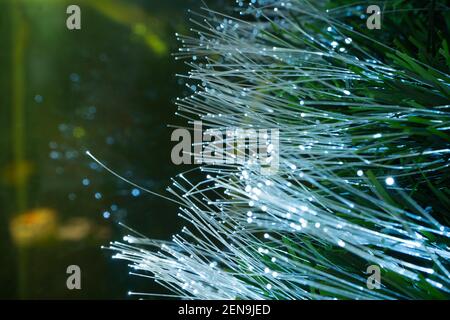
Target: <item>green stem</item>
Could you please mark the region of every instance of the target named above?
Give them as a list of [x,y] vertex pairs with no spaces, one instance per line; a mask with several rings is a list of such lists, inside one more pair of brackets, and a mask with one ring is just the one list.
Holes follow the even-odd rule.
[[[16,177],[15,196],[16,212],[23,212],[27,206],[27,191],[26,180],[20,178],[20,171],[26,159],[25,107],[25,86],[26,82],[25,61],[25,57],[27,41],[28,29],[24,16],[22,4],[20,0],[11,0],[12,40],[12,68],[11,73],[12,77],[11,81],[12,87],[12,142],[13,146],[12,151]],[[27,289],[27,281],[26,277],[27,273],[26,252],[24,248],[18,248],[18,292],[19,298],[25,298]]]

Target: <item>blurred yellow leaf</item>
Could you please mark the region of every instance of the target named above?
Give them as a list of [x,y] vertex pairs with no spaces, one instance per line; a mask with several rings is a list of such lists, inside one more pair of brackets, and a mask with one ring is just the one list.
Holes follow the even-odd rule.
[[10,223],[10,232],[14,242],[19,246],[27,246],[39,243],[54,236],[57,228],[57,214],[53,209],[45,208],[38,208],[13,217]]
[[153,50],[156,54],[161,55],[167,54],[168,50],[166,43],[160,38],[157,33],[149,29],[149,25],[156,29],[161,30],[162,26],[157,19],[153,19],[139,6],[119,0],[95,0],[86,2],[98,11],[112,20],[117,22],[130,28],[134,34],[142,37],[147,46]]
[[80,217],[71,219],[68,223],[60,227],[58,231],[58,238],[62,240],[78,241],[83,239],[87,237],[92,231],[93,227],[91,221],[85,218]]

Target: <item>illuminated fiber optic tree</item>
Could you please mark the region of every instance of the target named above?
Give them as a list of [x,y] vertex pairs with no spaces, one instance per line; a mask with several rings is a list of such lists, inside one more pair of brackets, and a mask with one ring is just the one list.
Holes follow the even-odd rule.
[[[188,225],[170,241],[159,241],[134,233],[111,245],[116,258],[130,261],[133,272],[153,278],[181,299],[421,299],[450,297],[449,248],[449,216],[450,90],[448,34],[449,11],[444,1],[432,1],[428,7],[417,1],[379,1],[382,29],[368,29],[366,22],[370,15],[365,11],[369,4],[350,4],[346,1],[266,0],[239,1],[236,11],[230,10],[225,14],[207,10],[193,17],[193,36],[179,36],[183,46],[177,57],[188,59],[191,70],[186,77],[195,92],[191,96],[178,100],[179,115],[186,117],[190,123],[200,119],[208,129],[225,130],[229,128],[274,128],[279,130],[279,146],[273,146],[269,139],[267,150],[279,159],[279,170],[271,175],[261,174],[261,163],[252,158],[244,163],[200,166],[204,180],[198,182],[188,173],[179,175],[168,190],[173,200],[180,204],[180,215]],[[381,270],[381,283],[379,289],[367,286],[369,265]],[[227,152],[232,153],[234,147],[228,145]]]

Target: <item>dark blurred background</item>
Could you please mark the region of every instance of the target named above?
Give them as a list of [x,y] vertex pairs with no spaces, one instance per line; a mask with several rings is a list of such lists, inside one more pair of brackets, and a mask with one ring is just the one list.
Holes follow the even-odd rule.
[[[170,162],[171,130],[166,124],[183,124],[175,115],[174,98],[190,93],[189,89],[174,74],[187,72],[185,63],[175,61],[172,55],[179,46],[174,32],[187,33],[189,28],[187,8],[198,10],[201,4],[198,0],[89,0],[80,1],[48,0],[0,0],[0,298],[13,299],[79,298],[88,299],[126,299],[128,290],[162,292],[151,280],[129,276],[126,263],[111,260],[111,253],[99,247],[120,239],[128,232],[117,224],[122,222],[153,238],[168,239],[180,229],[176,208],[168,202],[143,193],[112,176],[83,154],[88,149],[117,172],[130,180],[158,192],[163,192],[173,176],[182,170]],[[82,273],[82,289],[69,291],[66,286],[66,268],[70,265],[79,265]],[[81,30],[68,30],[66,26],[66,8],[70,3],[81,7]]]

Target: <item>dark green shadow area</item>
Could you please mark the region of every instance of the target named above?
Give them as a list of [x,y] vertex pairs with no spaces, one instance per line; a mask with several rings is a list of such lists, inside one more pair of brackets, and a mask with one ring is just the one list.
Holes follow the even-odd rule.
[[[129,290],[163,292],[152,280],[131,277],[125,264],[111,259],[111,254],[99,248],[125,236],[126,232],[117,222],[122,222],[151,237],[167,239],[180,230],[182,221],[177,218],[177,207],[168,202],[142,193],[104,171],[83,153],[89,150],[124,177],[155,191],[163,192],[173,176],[183,170],[170,162],[171,145],[169,124],[180,124],[184,121],[176,117],[174,99],[190,91],[174,74],[188,71],[184,63],[175,61],[172,55],[178,47],[174,32],[186,33],[188,22],[187,8],[199,8],[200,1],[173,0],[161,1],[118,0],[64,1],[0,0],[0,266],[0,298],[13,299],[81,298],[86,299],[125,299]],[[69,291],[66,286],[66,267],[77,264],[82,270],[82,289]],[[82,11],[82,30],[68,30],[66,26],[68,4],[78,4]]]

